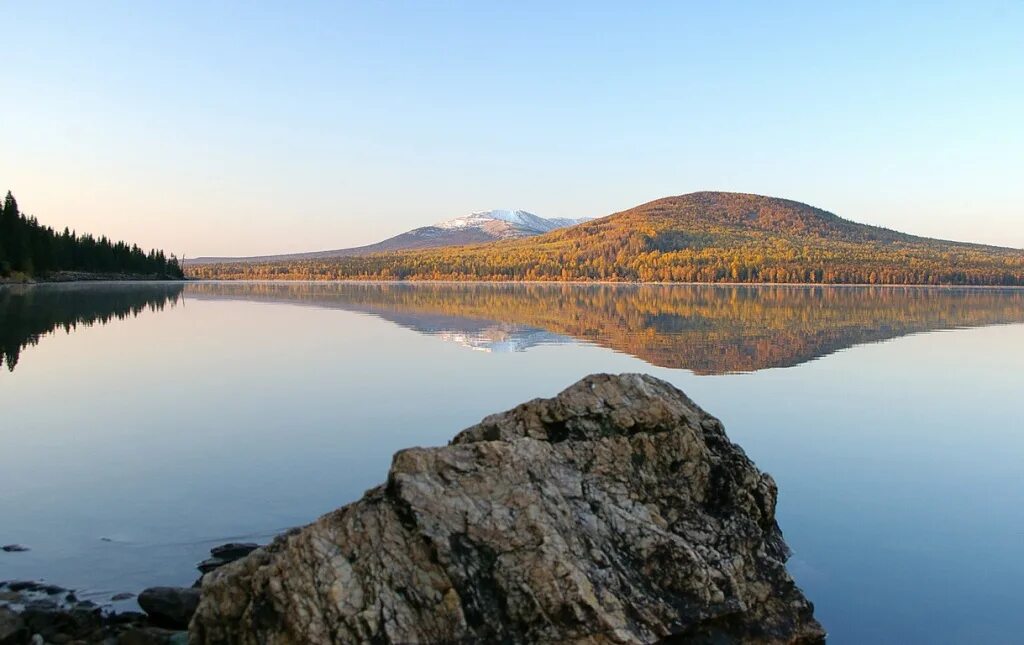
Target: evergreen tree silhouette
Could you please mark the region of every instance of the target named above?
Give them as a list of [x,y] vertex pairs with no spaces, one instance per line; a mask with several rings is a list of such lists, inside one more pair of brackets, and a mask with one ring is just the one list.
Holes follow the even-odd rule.
[[0,212],[0,276],[6,276],[16,271],[30,275],[44,275],[53,271],[72,271],[133,274],[164,278],[184,278],[183,270],[176,257],[165,255],[163,251],[155,250],[145,253],[136,245],[129,245],[122,241],[114,242],[104,235],[97,239],[88,234],[80,236],[66,228],[59,234],[49,227],[40,224],[36,218],[23,215],[12,192],[8,191]]

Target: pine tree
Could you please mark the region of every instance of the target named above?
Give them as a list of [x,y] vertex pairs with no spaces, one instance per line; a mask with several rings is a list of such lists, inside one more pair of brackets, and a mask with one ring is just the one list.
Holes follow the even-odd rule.
[[17,218],[19,212],[16,200],[11,191],[7,191],[3,207],[4,221],[9,222]]
[[13,228],[10,224],[8,218],[8,212],[6,206],[7,200],[14,204],[14,199],[12,194],[8,191],[4,207],[0,207],[0,275],[5,275],[9,274],[12,268],[12,257],[11,253],[14,246],[13,241]]
[[30,242],[28,238],[27,222],[24,221],[19,211],[18,205],[12,193],[8,191],[5,197],[2,211],[7,251],[11,268],[17,271],[31,270],[31,257]]
[[0,209],[0,275],[8,275],[15,270],[32,275],[57,270],[151,274],[169,277],[184,277],[174,256],[167,257],[162,251],[152,250],[148,255],[136,245],[129,245],[122,241],[115,242],[104,236],[97,239],[88,234],[80,236],[66,228],[59,234],[50,227],[42,225],[34,218],[22,214],[12,193],[9,190]]

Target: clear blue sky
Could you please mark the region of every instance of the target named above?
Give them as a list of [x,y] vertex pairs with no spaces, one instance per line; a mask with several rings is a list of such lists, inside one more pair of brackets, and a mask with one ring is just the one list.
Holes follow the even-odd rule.
[[46,223],[111,234],[192,256],[300,251],[368,243],[419,225],[481,209],[516,206],[544,216],[601,216],[663,196],[710,189],[763,193],[811,203],[855,220],[927,235],[1024,247],[1024,9],[1023,2],[778,3],[320,2],[293,3],[81,2],[5,2],[1,7],[0,187],[13,189],[23,206]]

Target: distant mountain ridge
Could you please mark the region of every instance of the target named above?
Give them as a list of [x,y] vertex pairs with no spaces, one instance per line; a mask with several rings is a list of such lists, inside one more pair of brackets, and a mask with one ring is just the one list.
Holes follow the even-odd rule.
[[478,243],[476,239],[457,247],[412,249],[394,253],[260,265],[218,264],[191,272],[201,278],[276,278],[382,280],[572,281],[742,283],[771,283],[1024,286],[1024,250],[926,238],[850,221],[828,211],[791,200],[751,194],[705,191],[655,200],[621,212],[538,235]]
[[449,230],[473,228],[480,228],[491,231],[502,237],[522,237],[546,233],[556,229],[571,226],[587,220],[587,218],[580,219],[556,218],[547,219],[522,210],[499,210],[476,212],[469,215],[437,223],[434,227]]
[[411,230],[374,244],[356,247],[314,252],[246,257],[203,257],[187,260],[186,264],[193,265],[238,262],[254,263],[311,260],[368,255],[397,251],[455,246],[534,236],[587,221],[583,219],[554,218],[548,219],[523,210],[496,209],[488,211],[480,211]]

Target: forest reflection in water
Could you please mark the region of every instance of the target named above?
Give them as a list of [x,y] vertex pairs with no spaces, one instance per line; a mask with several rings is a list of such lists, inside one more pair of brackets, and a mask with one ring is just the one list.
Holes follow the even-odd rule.
[[32,285],[16,285],[0,287],[0,364],[6,364],[8,371],[13,371],[24,348],[35,345],[49,333],[62,329],[69,334],[79,326],[88,326],[137,316],[144,311],[160,311],[179,302],[185,284],[181,282],[105,282]]
[[848,347],[929,331],[1024,322],[1024,290],[947,288],[667,285],[598,285],[405,283],[197,282],[189,283],[124,283],[49,285],[0,288],[0,359],[13,371],[22,350],[54,331],[136,316],[143,311],[159,311],[186,298],[239,300],[333,308],[370,314],[416,331],[487,351],[521,351],[537,345],[578,341],[613,349],[660,367],[686,369],[698,374],[723,374],[797,365]]
[[881,341],[919,332],[1024,322],[1024,290],[884,287],[829,287],[773,286],[389,283],[199,282],[186,285],[185,297],[291,303],[368,313],[425,334],[439,335],[477,349],[522,350],[534,345],[580,341],[627,353],[655,366],[690,370],[698,374],[723,374],[797,365],[854,345]]

